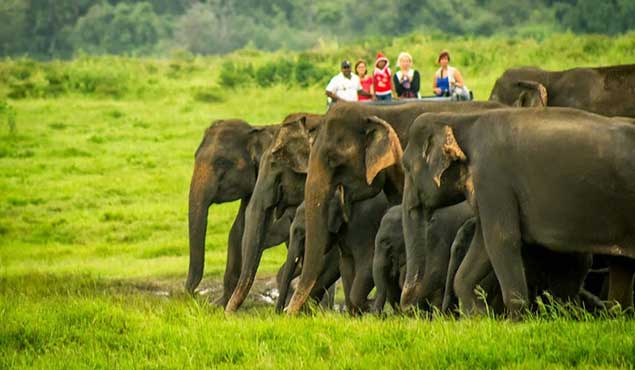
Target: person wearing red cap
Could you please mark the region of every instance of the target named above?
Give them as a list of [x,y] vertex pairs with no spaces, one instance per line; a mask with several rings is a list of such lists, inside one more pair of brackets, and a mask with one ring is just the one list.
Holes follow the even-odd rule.
[[392,75],[389,66],[389,61],[382,53],[378,53],[375,64],[375,68],[373,76],[373,88],[375,99],[385,101],[390,101],[392,97]]

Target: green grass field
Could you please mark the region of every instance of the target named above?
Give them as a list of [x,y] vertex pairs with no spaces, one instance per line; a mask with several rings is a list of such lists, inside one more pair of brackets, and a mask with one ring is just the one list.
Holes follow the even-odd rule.
[[[635,364],[635,322],[621,315],[597,318],[552,308],[521,323],[481,318],[455,320],[437,317],[431,320],[401,317],[353,319],[338,313],[318,313],[294,319],[275,315],[271,306],[253,303],[229,320],[210,302],[218,293],[224,266],[227,234],[238,204],[213,205],[209,218],[205,277],[201,286],[211,293],[193,300],[181,289],[187,272],[187,194],[195,150],[206,127],[216,118],[240,117],[254,124],[278,123],[286,114],[299,111],[324,112],[323,85],[301,88],[293,84],[276,84],[265,88],[253,83],[226,90],[219,88],[219,65],[225,61],[258,65],[282,58],[293,60],[298,55],[247,50],[224,57],[207,57],[155,60],[108,57],[83,57],[67,62],[36,63],[26,60],[0,61],[0,95],[15,114],[15,124],[8,125],[7,108],[0,115],[0,368],[325,368],[586,368],[633,368]],[[486,99],[497,76],[510,66],[539,65],[552,69],[635,62],[635,33],[618,37],[558,35],[541,41],[494,39],[431,40],[417,35],[396,39],[382,50],[394,59],[400,50],[410,50],[423,77],[432,75],[437,51],[449,47],[476,97]],[[317,66],[337,72],[337,60],[372,56],[377,49],[377,40],[358,45],[326,45],[310,53]],[[284,260],[283,246],[266,251],[258,274],[262,286]],[[62,75],[60,84],[50,76]]]

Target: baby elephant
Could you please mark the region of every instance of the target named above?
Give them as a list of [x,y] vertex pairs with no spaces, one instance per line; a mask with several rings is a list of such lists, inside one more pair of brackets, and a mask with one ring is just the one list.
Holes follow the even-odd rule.
[[[276,309],[277,312],[282,312],[287,302],[287,298],[290,297],[291,282],[300,272],[303,259],[306,233],[305,226],[305,211],[304,202],[297,208],[294,219],[290,227],[290,237],[286,261],[278,274],[278,282],[279,296],[277,300]],[[340,277],[339,265],[340,263],[340,256],[339,252],[336,248],[332,248],[327,254],[324,267],[317,282],[311,292],[310,297],[317,302],[325,298],[330,301],[334,298],[330,296],[324,297],[329,294],[329,290]]]
[[402,287],[405,275],[405,266],[406,262],[405,247],[402,225],[402,210],[400,204],[389,209],[382,219],[380,226],[375,239],[375,251],[373,261],[373,277],[376,288],[376,295],[373,310],[376,313],[381,313],[387,300],[395,312],[398,311]]
[[[347,308],[350,313],[355,315],[368,310],[368,296],[374,285],[373,281],[372,268],[374,249],[374,240],[382,217],[386,211],[388,204],[385,194],[381,193],[373,198],[355,203],[349,209],[339,203],[338,199],[343,199],[336,191],[336,196],[331,205],[332,212],[329,216],[329,250],[325,258],[325,264],[318,281],[312,291],[311,296],[319,299],[324,293],[324,289],[334,283],[341,274]],[[290,287],[289,286],[298,265],[303,262],[305,238],[305,208],[303,202],[298,208],[290,232],[290,243],[286,262],[280,276],[280,294],[277,304],[277,310],[281,311],[286,303]]]

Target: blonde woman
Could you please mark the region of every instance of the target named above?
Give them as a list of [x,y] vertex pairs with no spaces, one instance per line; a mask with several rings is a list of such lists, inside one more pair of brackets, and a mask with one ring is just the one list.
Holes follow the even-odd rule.
[[399,70],[393,75],[393,81],[398,98],[419,98],[420,82],[420,76],[419,72],[413,69],[413,60],[411,55],[406,52],[400,52],[397,62],[399,66]]

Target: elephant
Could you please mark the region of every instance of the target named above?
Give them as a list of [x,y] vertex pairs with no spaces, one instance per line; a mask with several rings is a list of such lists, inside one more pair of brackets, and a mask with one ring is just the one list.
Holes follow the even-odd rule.
[[405,273],[406,256],[402,225],[402,217],[401,204],[390,208],[382,218],[378,231],[375,238],[375,250],[373,260],[373,278],[376,289],[376,293],[373,310],[376,313],[382,313],[387,300],[395,312],[399,310],[399,301]]
[[[374,242],[382,218],[388,207],[388,202],[383,192],[372,198],[353,204],[350,210],[343,208],[344,203],[332,204],[329,219],[329,245],[325,257],[324,270],[320,275],[318,282],[315,286],[323,286],[333,281],[330,272],[333,266],[338,267],[338,278],[341,273],[347,310],[353,315],[357,315],[368,310],[368,296],[374,286],[373,278]],[[280,310],[286,301],[288,287],[292,277],[292,271],[296,264],[303,260],[304,244],[306,240],[305,219],[305,207],[303,203],[298,207],[296,217],[292,225],[291,244],[285,265],[286,273],[281,275],[287,278],[283,279],[278,304]]]
[[[402,207],[402,219],[404,235],[406,256],[406,272],[400,302],[402,310],[414,305],[427,309],[435,307],[441,308],[443,301],[451,249],[460,228],[474,215],[470,205],[466,202],[462,202],[446,207],[442,207],[426,214],[421,211],[417,204],[412,202],[411,187],[405,186]],[[406,183],[410,182],[407,177]]]
[[607,116],[620,116],[635,117],[635,64],[592,68],[577,68],[561,71],[547,71],[537,68],[514,68],[506,70],[496,81],[488,100],[504,103],[511,106],[533,107],[542,106],[553,106],[577,108]]
[[[388,213],[382,223],[384,227],[376,236],[376,248],[373,271],[377,292],[374,310],[381,313],[387,296],[393,309],[399,309],[414,305],[427,309],[433,306],[441,308],[443,299],[447,268],[450,261],[450,250],[458,231],[473,215],[470,207],[465,201],[460,204],[444,208],[436,211],[429,221],[426,236],[417,241],[416,245],[417,249],[406,249],[414,247],[412,242],[408,247],[407,239],[409,238],[407,226],[403,221],[403,205],[393,207],[392,214]],[[420,269],[414,275],[420,275],[421,280],[427,283],[419,285],[417,289],[409,289],[405,296],[401,289],[405,283],[406,274],[423,265],[424,259],[430,267],[426,270]]]
[[271,226],[285,214],[295,215],[296,208],[303,201],[308,159],[312,137],[319,127],[321,120],[319,116],[311,122],[302,117],[297,120],[284,123],[275,133],[269,146],[265,148],[259,164],[258,175],[251,198],[245,212],[245,224],[241,247],[243,257],[239,278],[233,293],[227,303],[225,310],[228,314],[236,311],[244,301],[254,281],[263,251],[267,248],[266,238],[271,232]]
[[[556,300],[582,302],[586,308],[595,309],[605,307],[597,296],[586,290],[583,286],[593,261],[592,255],[587,253],[557,253],[537,245],[531,246],[522,245],[523,267],[527,275],[527,282],[529,289],[529,302],[535,302],[536,298],[547,292]],[[454,279],[457,271],[466,254],[476,230],[477,219],[473,217],[466,222],[457,233],[455,241],[452,245],[442,308],[442,312],[448,312],[451,307],[458,305],[458,301],[454,293]],[[496,313],[505,312],[499,285],[492,269],[479,284],[486,295],[488,306]]]
[[382,191],[372,198],[357,202],[349,206],[344,200],[343,190],[340,188],[335,191],[335,199],[330,206],[329,214],[329,233],[333,235],[332,244],[339,245],[340,255],[340,269],[345,296],[347,311],[354,316],[369,310],[368,296],[374,287],[373,274],[373,264],[375,245],[375,237],[380,225],[381,221],[390,204]]
[[342,102],[331,106],[325,116],[310,153],[304,200],[306,205],[306,231],[305,262],[298,286],[287,309],[289,315],[297,314],[306,300],[318,277],[324,263],[324,257],[328,242],[328,218],[330,201],[334,198],[337,188],[341,189],[340,194],[347,208],[355,202],[371,198],[383,190],[392,205],[400,203],[403,184],[403,176],[399,165],[403,146],[407,143],[407,132],[410,125],[418,115],[424,112],[455,111],[469,111],[504,107],[503,104],[492,102],[422,102],[391,106],[376,106]]
[[[296,271],[301,266],[304,255],[305,233],[305,220],[304,203],[302,203],[296,208],[296,213],[290,228],[290,238],[286,261],[283,266],[279,274],[280,279],[278,283],[279,291],[279,295],[277,299],[276,308],[276,312],[282,312],[287,302],[289,295],[290,287],[292,279],[297,276]],[[340,277],[340,254],[338,248],[332,248],[327,254],[324,269],[321,273],[315,288],[311,295],[316,301],[322,300],[325,294],[328,294],[328,287],[333,285]]]
[[[195,163],[189,192],[189,239],[190,255],[189,272],[185,286],[188,292],[193,293],[203,276],[208,209],[211,205],[228,202],[240,199],[240,207],[230,231],[228,240],[227,261],[223,285],[223,294],[217,303],[224,307],[236,284],[240,270],[241,258],[240,244],[244,227],[244,213],[255,185],[258,163],[263,151],[271,142],[274,132],[278,129],[275,125],[256,128],[241,120],[219,120],[214,122],[206,129],[203,139],[195,153]],[[271,234],[268,242],[275,245],[284,241],[289,227],[282,221],[276,229],[276,233]]]
[[[203,277],[206,232],[208,212],[211,205],[240,200],[239,209],[229,233],[226,268],[223,283],[223,295],[215,302],[224,307],[229,299],[239,278],[241,263],[241,244],[245,221],[245,212],[256,181],[259,161],[265,148],[269,146],[280,125],[254,127],[242,120],[234,119],[214,121],[205,131],[203,139],[196,151],[194,169],[190,185],[189,200],[189,241],[190,255],[188,276],[185,285],[187,291],[192,295]],[[282,217],[272,227],[265,244],[270,245],[277,245],[287,240],[291,217]],[[284,121],[305,115],[308,120],[316,120],[315,114],[297,113],[289,116]]]
[[475,235],[454,279],[454,291],[468,312],[479,311],[474,287],[492,268],[500,285],[505,308],[515,315],[528,305],[529,290],[523,262],[522,247],[539,245],[553,252],[609,255],[609,299],[619,302],[623,307],[632,307],[635,248],[635,164],[635,126],[620,119],[613,119],[571,108],[549,108],[519,109],[509,108],[464,114],[450,113],[426,113],[416,118],[409,131],[410,140],[403,155],[403,165],[407,172],[406,189],[416,183],[416,192],[404,190],[404,195],[415,196],[425,213],[466,200],[474,208],[477,221]]

